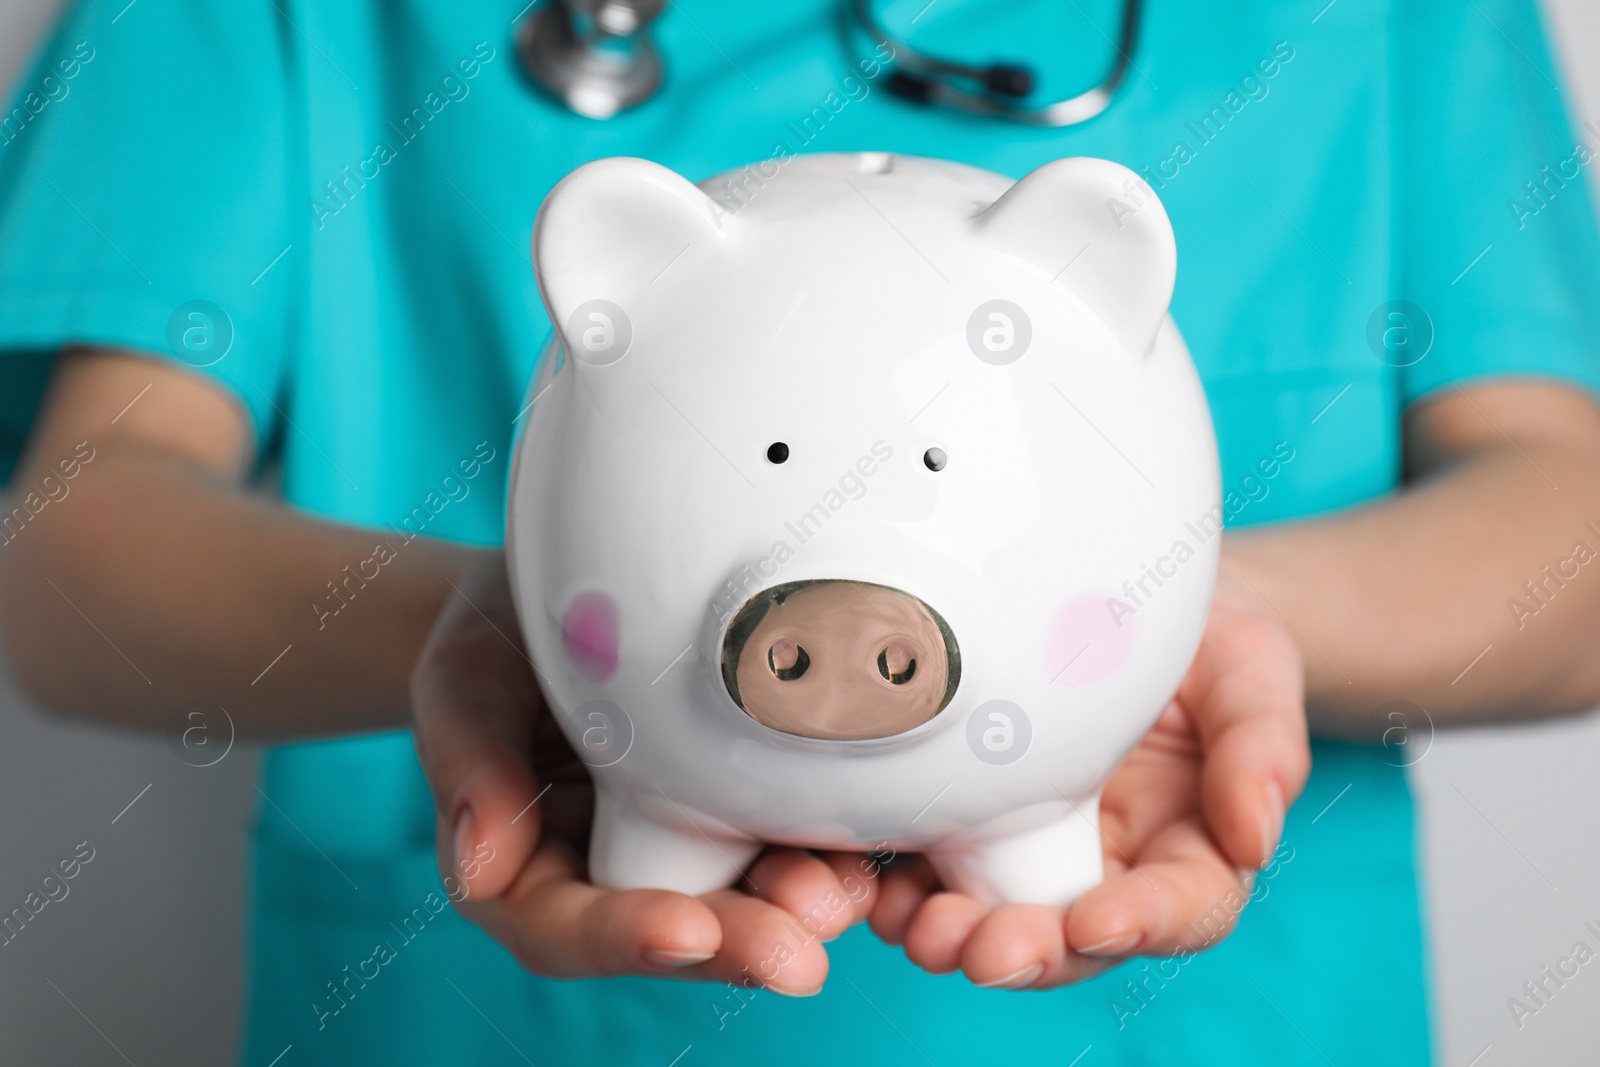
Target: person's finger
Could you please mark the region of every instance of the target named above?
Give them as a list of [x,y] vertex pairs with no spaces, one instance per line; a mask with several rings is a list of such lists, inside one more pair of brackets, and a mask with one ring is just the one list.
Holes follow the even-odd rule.
[[565,844],[553,839],[541,847],[502,898],[470,903],[461,910],[511,950],[523,967],[543,976],[563,978],[672,973],[695,968],[712,960],[723,947],[722,926],[712,906],[702,899],[663,890],[644,889],[621,891],[600,889],[583,880],[582,864]]
[[1099,827],[1106,850],[1105,860],[1109,871],[1125,869],[1156,833],[1194,811],[1201,781],[1202,753],[1199,737],[1185,709],[1174,699],[1133,753],[1113,773],[1105,785],[1099,809]]
[[1220,606],[1214,610],[1214,623],[1179,697],[1197,729],[1205,753],[1200,797],[1210,829],[1231,861],[1255,869],[1269,861],[1281,837],[1287,807],[1299,794],[1309,773],[1309,753],[1304,706],[1303,667],[1297,648],[1283,630],[1253,607]]
[[989,913],[990,909],[965,895],[949,892],[939,892],[927,898],[916,911],[905,934],[904,948],[907,956],[912,962],[932,974],[948,974],[960,968],[964,948],[969,937]]
[[496,896],[505,891],[537,847],[541,822],[536,802],[540,788],[529,765],[525,737],[508,719],[531,716],[534,710],[525,706],[498,707],[488,700],[478,704],[469,693],[443,697],[427,693],[425,683],[419,688],[414,715],[418,755],[435,800],[438,860],[441,871],[456,878],[473,871],[471,890],[481,896]]
[[1067,914],[1061,908],[1034,904],[1013,904],[994,909],[973,929],[962,951],[961,968],[970,980],[981,987],[1014,990],[1052,988],[1091,977],[1115,965],[1115,961],[1082,956],[1068,949],[1066,934]]
[[472,871],[471,892],[492,897],[505,891],[537,846],[541,821],[535,802],[541,789],[529,765],[533,724],[542,707],[531,670],[513,640],[489,621],[466,594],[453,594],[413,671],[411,688],[417,753],[435,801],[440,871],[457,879]]
[[1161,956],[1209,947],[1231,931],[1250,893],[1244,874],[1222,855],[1199,821],[1193,818],[1168,828],[1151,841],[1136,867],[1113,876],[1086,892],[1071,908],[1066,923],[1067,942],[1078,954],[1106,957],[1123,957],[1135,954]]
[[972,931],[961,951],[961,969],[973,983],[986,988],[1022,989],[1031,987],[1047,977],[1060,977],[1065,970],[1067,954],[1062,910],[1042,905],[1014,904],[1001,907],[988,914]]
[[[540,837],[540,816],[535,802],[540,789],[524,757],[497,745],[485,744],[460,754],[458,764],[436,764],[430,774],[436,797],[436,852],[441,873],[461,884],[468,895],[492,898],[504,894],[537,848]],[[456,891],[448,880],[446,890]]]
[[879,873],[875,902],[870,912],[869,925],[875,935],[888,944],[903,945],[912,921],[920,907],[938,887],[938,878],[927,860],[920,855],[907,862],[895,865]]
[[870,856],[859,853],[839,852],[823,852],[818,855],[835,874],[853,906],[852,924],[864,921],[871,916],[877,903],[881,880],[882,865]]
[[711,960],[685,971],[685,976],[717,980],[749,988],[765,988],[786,996],[803,997],[820,992],[829,970],[828,956],[820,941],[797,927],[789,911],[736,890],[721,890],[701,898],[721,925],[722,945]]
[[825,942],[830,941],[846,931],[856,919],[856,908],[836,870],[821,858],[803,850],[791,848],[773,848],[764,853],[748,874],[749,883],[757,888],[754,895],[786,911],[807,934]]

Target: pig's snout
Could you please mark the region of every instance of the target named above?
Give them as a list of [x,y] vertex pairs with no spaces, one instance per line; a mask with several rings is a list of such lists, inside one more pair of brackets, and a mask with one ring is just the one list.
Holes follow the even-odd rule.
[[761,592],[743,605],[730,624],[722,648],[722,674],[728,692],[745,712],[768,727],[799,736],[830,739],[865,739],[897,735],[928,721],[948,704],[960,679],[960,655],[954,635],[939,614],[914,596],[885,586],[847,580],[818,580],[787,583]]

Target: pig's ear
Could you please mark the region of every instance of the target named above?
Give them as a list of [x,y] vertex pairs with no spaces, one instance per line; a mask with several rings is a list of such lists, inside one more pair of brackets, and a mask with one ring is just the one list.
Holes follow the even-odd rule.
[[1054,161],[1029,173],[975,219],[980,241],[997,251],[1017,257],[1055,276],[1071,263],[1059,280],[1131,355],[1142,356],[1149,350],[1170,303],[1176,273],[1176,247],[1167,213],[1147,184],[1124,166],[1105,160],[1083,157]]
[[564,334],[574,310],[592,300],[606,300],[627,311],[669,265],[691,266],[696,258],[719,255],[738,221],[693,184],[671,170],[640,158],[616,157],[593,161],[575,170],[555,186],[540,208],[533,233],[533,258],[540,289],[553,325]]

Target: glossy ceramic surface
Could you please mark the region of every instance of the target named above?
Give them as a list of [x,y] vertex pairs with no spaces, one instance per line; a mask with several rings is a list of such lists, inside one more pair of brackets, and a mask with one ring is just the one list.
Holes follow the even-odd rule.
[[[1099,159],[1062,159],[1020,180],[935,160],[863,153],[785,157],[696,184],[645,160],[604,159],[575,170],[545,200],[534,234],[535,267],[559,343],[533,384],[513,475],[507,543],[523,626],[548,699],[599,788],[590,876],[600,884],[703,892],[732,883],[764,841],[817,847],[927,851],[948,885],[986,900],[1066,904],[1101,878],[1100,784],[1169,702],[1198,644],[1215,577],[1221,516],[1215,443],[1203,392],[1179,333],[1166,314],[1177,266],[1173,232],[1159,201],[1127,169]],[[876,621],[858,613],[848,631],[816,631],[843,602],[811,596],[810,637],[777,614],[752,636],[742,669],[793,670],[806,641],[819,703],[784,698],[784,677],[746,679],[767,703],[747,714],[724,667],[730,624],[753,597],[793,582],[798,589],[872,587],[927,611]],[[935,678],[938,656],[955,686],[894,704],[911,660]]]

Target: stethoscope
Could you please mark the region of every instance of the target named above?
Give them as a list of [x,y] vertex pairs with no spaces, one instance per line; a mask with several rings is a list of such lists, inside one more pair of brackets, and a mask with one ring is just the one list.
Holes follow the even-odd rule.
[[[545,0],[517,27],[516,44],[525,68],[535,83],[578,114],[601,120],[648,101],[660,89],[664,64],[650,34],[650,24],[660,15],[667,0]],[[895,56],[895,67],[886,84],[892,93],[915,102],[949,106],[982,116],[1038,126],[1063,127],[1084,122],[1104,112],[1125,80],[1137,42],[1142,0],[1123,0],[1119,40],[1108,72],[1094,87],[1071,97],[1036,107],[1025,103],[1035,84],[1028,66],[1014,63],[968,64],[922,52],[886,31],[873,13],[871,0],[850,0],[852,11],[865,31]]]

